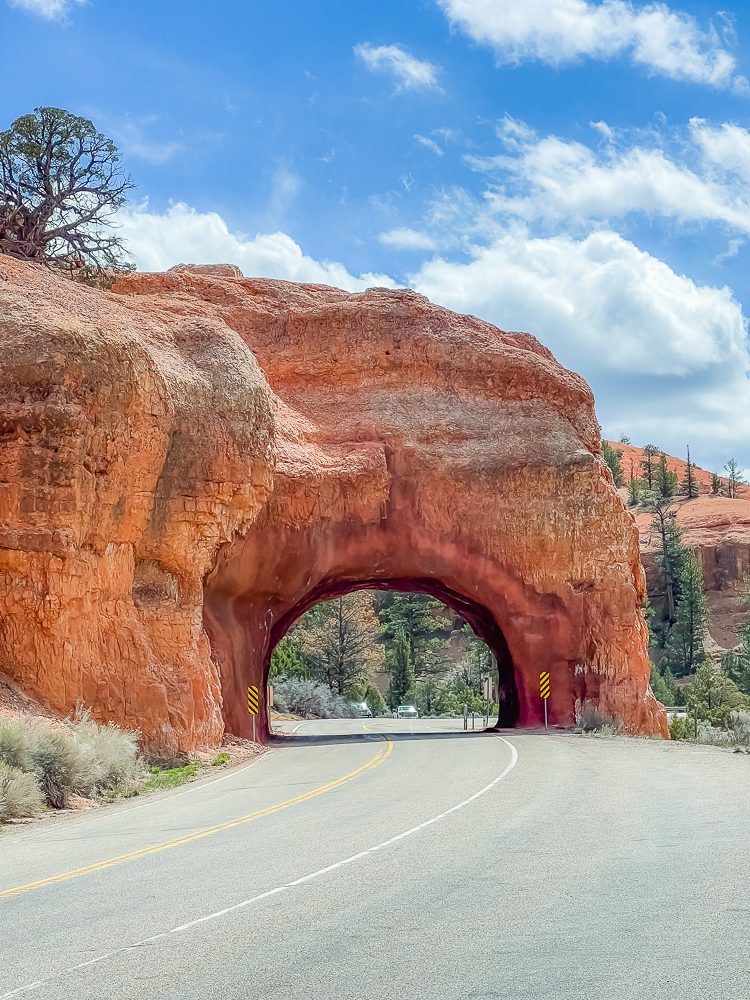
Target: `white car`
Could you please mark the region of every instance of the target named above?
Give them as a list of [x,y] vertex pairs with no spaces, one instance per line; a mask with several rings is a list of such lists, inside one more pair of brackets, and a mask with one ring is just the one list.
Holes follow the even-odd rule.
[[372,713],[366,702],[356,703],[352,702],[351,706],[354,711],[359,717],[366,718],[372,718]]
[[398,706],[396,713],[396,718],[400,719],[405,718],[417,719],[419,717],[417,709],[413,706],[407,705]]

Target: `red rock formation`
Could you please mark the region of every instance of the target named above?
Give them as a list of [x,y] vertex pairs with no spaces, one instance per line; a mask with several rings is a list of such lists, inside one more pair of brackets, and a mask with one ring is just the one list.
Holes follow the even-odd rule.
[[[678,500],[675,505],[677,521],[683,531],[682,542],[695,552],[703,574],[704,585],[712,611],[710,634],[716,646],[709,646],[712,652],[718,654],[740,642],[739,634],[747,620],[747,609],[738,603],[738,597],[744,589],[744,579],[750,571],[750,501],[746,499],[730,499],[717,496],[703,495],[690,501]],[[663,598],[663,581],[656,559],[659,549],[659,538],[651,526],[651,515],[641,512],[635,517],[640,533],[641,559],[646,573],[649,593],[656,599]]]
[[637,731],[665,734],[664,715],[649,690],[637,531],[600,457],[592,397],[587,385],[527,334],[505,334],[486,323],[436,307],[414,292],[373,289],[355,296],[333,288],[242,278],[231,269],[181,267],[166,274],[127,276],[108,294],[0,257],[2,363],[0,369],[0,632],[6,673],[61,711],[83,698],[103,717],[141,726],[149,743],[182,750],[218,739],[223,723],[239,737],[252,731],[244,704],[247,684],[263,685],[272,646],[300,613],[317,600],[355,587],[411,587],[434,593],[463,612],[498,653],[503,679],[503,722],[529,726],[543,718],[537,683],[542,669],[552,672],[551,720],[568,726],[583,703],[593,701]]

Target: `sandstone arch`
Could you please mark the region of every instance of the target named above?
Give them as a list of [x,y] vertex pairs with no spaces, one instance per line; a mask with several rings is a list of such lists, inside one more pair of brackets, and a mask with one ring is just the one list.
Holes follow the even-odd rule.
[[402,580],[420,581],[484,609],[507,640],[518,698],[518,725],[534,725],[542,715],[536,688],[540,669],[553,676],[552,718],[566,725],[587,699],[639,732],[665,733],[664,712],[650,694],[637,530],[601,458],[592,394],[582,379],[562,368],[538,341],[435,306],[414,292],[373,289],[353,295],[337,289],[243,278],[233,268],[180,269],[162,275],[128,275],[108,293],[86,288],[4,257],[0,262],[0,358],[0,639],[5,670],[29,690],[63,711],[82,697],[103,717],[141,726],[150,743],[186,750],[219,737],[225,717],[238,736],[250,732],[244,697],[246,684],[261,682],[275,627],[320,589]]

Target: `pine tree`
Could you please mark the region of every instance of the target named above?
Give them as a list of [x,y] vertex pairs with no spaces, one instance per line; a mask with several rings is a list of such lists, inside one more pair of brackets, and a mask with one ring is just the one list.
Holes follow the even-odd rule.
[[726,674],[737,686],[743,694],[750,695],[750,640],[749,627],[745,626],[742,636],[742,643],[739,652],[731,650],[726,653],[721,661],[722,668]]
[[379,613],[381,628],[389,658],[398,632],[402,630],[408,641],[411,664],[416,678],[443,673],[449,664],[446,642],[434,633],[450,628],[450,621],[445,615],[444,605],[430,595],[413,592],[387,592],[381,599]]
[[675,472],[668,471],[666,455],[662,454],[656,466],[654,477],[654,488],[664,499],[670,499],[674,497],[677,487],[677,476]]
[[687,461],[685,474],[681,483],[679,493],[689,499],[694,499],[700,495],[700,487],[696,479],[694,471],[694,467],[690,459],[690,452],[688,446],[687,451]]
[[663,574],[667,599],[668,620],[671,624],[675,619],[675,599],[679,584],[680,574],[687,551],[681,541],[681,534],[672,500],[661,496],[656,491],[646,495],[644,506],[653,513],[651,527],[658,533],[660,546],[656,561]]
[[380,624],[374,611],[371,593],[364,591],[356,591],[323,603],[313,610],[315,614],[305,616],[296,630],[303,650],[316,664],[316,673],[323,677],[333,692],[347,696],[352,688],[366,683],[370,675],[382,665],[384,653],[379,641]]
[[640,463],[641,468],[644,473],[644,478],[649,490],[654,490],[654,478],[656,466],[655,457],[660,454],[660,449],[656,446],[652,444],[646,444],[643,449],[643,458]]
[[402,625],[397,625],[395,632],[390,665],[391,678],[387,695],[387,701],[390,708],[395,709],[403,700],[414,682],[414,672],[411,657],[409,640]]
[[645,485],[643,481],[631,476],[628,485],[628,504],[631,506],[638,506],[641,499],[641,494]]
[[365,701],[374,717],[385,715],[386,706],[386,702],[378,688],[371,684],[367,686],[363,700]]
[[727,473],[727,482],[725,492],[729,498],[737,498],[741,495],[739,487],[746,484],[744,476],[744,470],[740,467],[738,462],[732,457],[725,465],[725,470]]
[[309,674],[300,654],[299,636],[293,632],[284,636],[276,646],[272,653],[269,674],[269,680],[284,677],[307,678]]
[[688,550],[685,554],[679,576],[680,591],[675,610],[675,620],[666,644],[667,661],[675,676],[683,676],[694,672],[705,657],[704,641],[708,632],[709,614],[708,600],[705,594],[702,573],[694,553]]
[[721,479],[716,472],[712,473],[711,486],[711,495],[718,495],[722,492],[723,484]]
[[623,454],[621,450],[613,448],[608,441],[602,439],[601,444],[602,454],[612,474],[615,486],[618,488],[625,486],[625,479],[621,463],[621,459]]

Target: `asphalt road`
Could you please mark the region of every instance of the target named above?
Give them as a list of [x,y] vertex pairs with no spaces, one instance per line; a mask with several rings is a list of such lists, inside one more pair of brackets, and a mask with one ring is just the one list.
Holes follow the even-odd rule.
[[621,738],[489,733],[426,732],[429,722],[374,721],[304,724],[293,737],[278,737],[271,754],[218,780],[45,826],[4,831],[0,838],[0,998],[26,996],[49,1000],[144,1000],[150,998],[265,1000],[379,1000],[449,998],[632,998],[741,1000],[750,997],[750,757],[704,748]]

